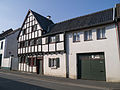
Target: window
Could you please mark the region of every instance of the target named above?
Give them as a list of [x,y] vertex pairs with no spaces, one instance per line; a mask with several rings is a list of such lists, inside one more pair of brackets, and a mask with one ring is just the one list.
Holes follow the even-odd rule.
[[84,34],[84,39],[85,41],[92,40],[92,30],[88,30],[90,31],[85,31]]
[[34,40],[31,40],[30,42],[30,46],[34,45]]
[[28,44],[28,41],[25,41],[25,45],[27,48]]
[[29,58],[28,62],[29,66],[36,66],[36,58]]
[[53,36],[51,37],[50,38],[50,43],[52,43],[56,42],[56,38],[57,37]]
[[81,41],[80,40],[80,33],[74,33],[73,36],[73,42]]
[[32,32],[36,30],[37,30],[37,24],[36,24],[32,26]]
[[60,67],[60,63],[59,58],[49,58],[49,67],[54,68],[59,68]]
[[59,35],[56,35],[56,42],[59,42],[60,40]]
[[42,40],[43,39],[39,38],[37,40],[37,45],[38,45],[42,44]]
[[97,29],[97,39],[105,39],[106,37],[105,32],[106,34],[105,28],[101,28]]
[[20,48],[20,43],[18,43],[18,48]]
[[48,44],[49,42],[48,37],[46,37],[45,40],[45,44]]
[[23,30],[23,35],[26,34],[26,29]]

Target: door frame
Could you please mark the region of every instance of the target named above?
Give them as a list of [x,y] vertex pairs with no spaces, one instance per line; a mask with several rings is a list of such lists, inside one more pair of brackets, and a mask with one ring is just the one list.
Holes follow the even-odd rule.
[[[43,56],[38,56],[36,57],[36,72],[37,74],[40,74],[40,62],[42,60],[42,73],[41,74],[43,74],[44,71],[44,68],[43,68],[44,66],[43,66],[44,64],[43,64]],[[38,67],[37,65],[39,65],[39,68]],[[39,62],[39,64],[37,64]],[[39,71],[39,73],[38,72]],[[38,70],[39,69],[39,70]]]

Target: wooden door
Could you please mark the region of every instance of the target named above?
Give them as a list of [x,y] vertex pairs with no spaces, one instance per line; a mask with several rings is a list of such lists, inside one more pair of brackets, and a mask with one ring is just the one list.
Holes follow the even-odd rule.
[[39,58],[36,59],[36,64],[37,74],[43,74],[43,59]]

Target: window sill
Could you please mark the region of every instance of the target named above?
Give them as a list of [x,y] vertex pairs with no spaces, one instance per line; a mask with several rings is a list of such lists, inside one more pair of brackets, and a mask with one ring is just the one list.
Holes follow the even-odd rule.
[[48,44],[54,44],[56,42],[51,42]]
[[108,38],[97,38],[97,40],[101,40],[106,39]]
[[81,41],[73,41],[73,43],[76,43]]
[[49,67],[52,69],[57,69],[57,67],[55,66],[53,67]]
[[88,39],[90,40],[83,40],[86,41],[93,41],[93,39]]

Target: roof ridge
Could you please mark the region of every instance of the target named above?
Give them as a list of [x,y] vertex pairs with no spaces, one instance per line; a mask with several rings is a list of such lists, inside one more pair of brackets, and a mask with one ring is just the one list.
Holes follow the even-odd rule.
[[108,9],[103,10],[96,12],[95,12],[88,14],[80,16],[70,19],[59,22],[54,24],[54,25],[63,23],[69,21],[79,18],[84,17],[95,14],[103,12],[114,8],[110,8]]
[[30,9],[31,12],[37,14],[50,21],[53,21],[40,14]]

